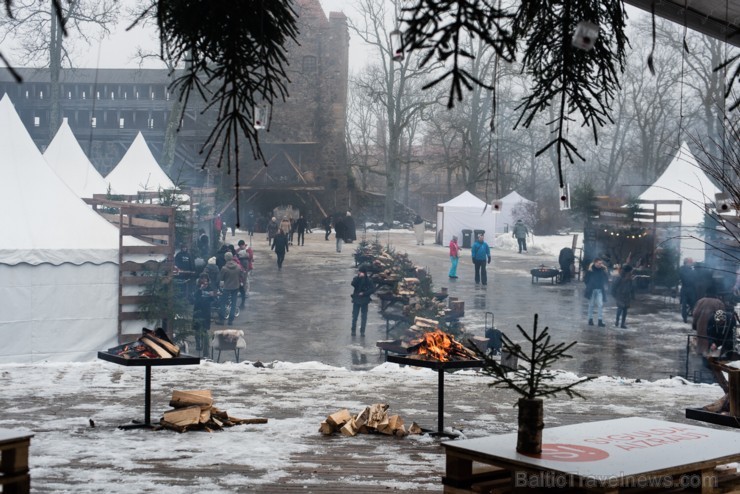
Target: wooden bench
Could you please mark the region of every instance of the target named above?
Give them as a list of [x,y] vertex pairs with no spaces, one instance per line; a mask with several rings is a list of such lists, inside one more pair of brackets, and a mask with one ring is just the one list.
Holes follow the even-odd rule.
[[33,434],[19,434],[12,431],[4,430],[0,430],[0,485],[3,486],[2,494],[26,494],[30,493],[30,478],[28,462],[30,440]]

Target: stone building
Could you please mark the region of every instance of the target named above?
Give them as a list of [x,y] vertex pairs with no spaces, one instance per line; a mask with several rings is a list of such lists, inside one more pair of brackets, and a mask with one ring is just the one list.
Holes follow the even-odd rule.
[[[268,127],[259,132],[267,166],[252,160],[250,152],[243,153],[239,179],[240,209],[243,216],[249,210],[268,215],[274,208],[290,205],[318,220],[323,214],[348,205],[347,166],[345,139],[349,36],[346,17],[343,13],[331,12],[327,18],[318,0],[295,0],[299,29],[298,42],[289,46],[287,72],[290,82],[286,101],[276,100]],[[66,117],[72,130],[93,164],[104,177],[119,161],[138,132],[142,132],[155,157],[160,159],[163,152],[166,126],[176,98],[168,90],[171,80],[166,69],[64,69],[61,74],[61,116]],[[215,184],[221,188],[224,209],[230,206],[235,197],[235,177],[210,164],[202,171],[203,157],[199,152],[212,128],[214,118],[212,112],[202,113],[204,103],[191,98],[182,119],[173,165],[165,168],[176,183],[197,186]],[[18,84],[7,70],[0,70],[0,95],[7,92],[36,144],[43,151],[53,137],[50,126],[50,78],[48,69],[21,69],[22,83]],[[246,150],[250,147],[244,142],[240,149]]]

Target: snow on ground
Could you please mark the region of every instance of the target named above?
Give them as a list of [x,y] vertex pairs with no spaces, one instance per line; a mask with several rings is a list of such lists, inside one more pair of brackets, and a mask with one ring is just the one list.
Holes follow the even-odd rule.
[[[368,371],[351,371],[315,362],[300,363],[274,362],[261,369],[248,363],[203,363],[199,366],[153,367],[153,421],[159,420],[172,389],[213,389],[214,405],[238,418],[268,417],[268,424],[239,426],[213,433],[197,432],[178,434],[170,431],[120,430],[115,427],[142,414],[143,370],[99,361],[86,363],[7,364],[0,366],[0,382],[5,402],[0,428],[34,432],[30,457],[34,492],[98,492],[102,493],[159,492],[183,493],[260,491],[286,483],[301,485],[309,492],[322,492],[322,486],[340,483],[356,486],[353,492],[375,492],[389,489],[407,492],[440,491],[439,477],[444,469],[444,458],[438,440],[426,435],[398,439],[375,436],[322,438],[317,427],[326,416],[344,407],[355,413],[373,402],[386,402],[408,422],[432,425],[436,419],[435,391],[438,377],[435,371],[384,363]],[[686,407],[710,403],[723,394],[719,386],[692,384],[678,377],[651,382],[602,376],[579,387],[585,399],[550,398],[546,402],[546,426],[626,416],[640,416],[676,420]],[[515,431],[517,409],[512,406],[516,397],[506,390],[488,389],[488,378],[475,371],[467,370],[447,375],[446,405],[447,431],[460,431],[462,439]],[[331,474],[325,458],[338,448],[348,448],[356,454],[358,464],[368,461],[368,456],[388,460],[383,473],[343,472],[338,480]],[[572,373],[559,373],[557,382],[568,382],[579,377]],[[315,472],[309,477],[297,478],[296,470]]]

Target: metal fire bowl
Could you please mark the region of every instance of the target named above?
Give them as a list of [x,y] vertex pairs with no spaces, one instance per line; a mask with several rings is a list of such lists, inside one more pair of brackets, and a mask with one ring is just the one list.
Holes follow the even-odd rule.
[[99,359],[108,361],[119,365],[128,366],[163,366],[186,365],[196,365],[200,363],[201,358],[187,355],[180,355],[179,357],[167,358],[124,358],[120,356],[106,352],[99,351],[97,355]]
[[408,357],[393,355],[387,355],[387,361],[389,362],[406,365],[429,368],[437,370],[457,369],[468,368],[478,368],[483,367],[484,361],[479,359],[446,361],[430,360],[419,358]]
[[535,268],[530,270],[531,276],[538,278],[551,278],[557,276],[559,272],[559,270],[555,268],[545,268],[539,267],[541,268]]

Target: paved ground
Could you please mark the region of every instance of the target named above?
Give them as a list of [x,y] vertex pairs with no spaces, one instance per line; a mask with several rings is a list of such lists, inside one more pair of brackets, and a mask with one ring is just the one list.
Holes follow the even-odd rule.
[[[488,288],[476,287],[472,280],[473,269],[468,250],[463,253],[456,280],[448,279],[449,260],[446,248],[432,243],[433,234],[429,232],[427,245],[417,246],[411,232],[369,232],[366,237],[409,255],[414,262],[429,269],[436,289],[447,287],[451,295],[465,301],[464,325],[472,334],[483,335],[486,311],[494,314],[496,326],[514,339],[518,339],[517,323],[526,329],[531,328],[534,313],[539,314],[541,324],[549,326],[554,339],[579,342],[572,350],[573,359],[561,363],[560,367],[584,375],[604,375],[653,379],[685,374],[686,342],[690,327],[681,321],[676,299],[655,295],[641,294],[628,315],[628,329],[616,329],[613,324],[615,309],[609,300],[605,310],[606,329],[586,325],[587,302],[582,296],[583,283],[577,281],[564,285],[552,285],[547,279],[533,284],[529,270],[542,264],[549,266],[556,265],[556,259],[550,255],[537,254],[536,238],[529,254],[519,254],[512,250],[494,249]],[[246,330],[248,347],[239,357],[244,360],[269,362],[275,360],[295,362],[316,361],[358,370],[371,368],[384,361],[384,355],[376,347],[376,340],[386,339],[386,325],[380,314],[376,303],[371,305],[366,338],[350,336],[351,307],[350,282],[355,272],[353,253],[357,244],[346,244],[340,254],[336,252],[334,238],[324,242],[323,231],[307,235],[305,246],[291,246],[282,270],[278,271],[275,258],[262,234],[255,236],[252,242],[256,257],[251,296],[235,325]],[[238,231],[236,236],[226,238],[234,243],[245,236]],[[230,352],[222,354],[222,360],[234,357]],[[563,245],[570,244],[570,237],[563,237]],[[695,368],[693,362],[688,374],[693,375]]]

